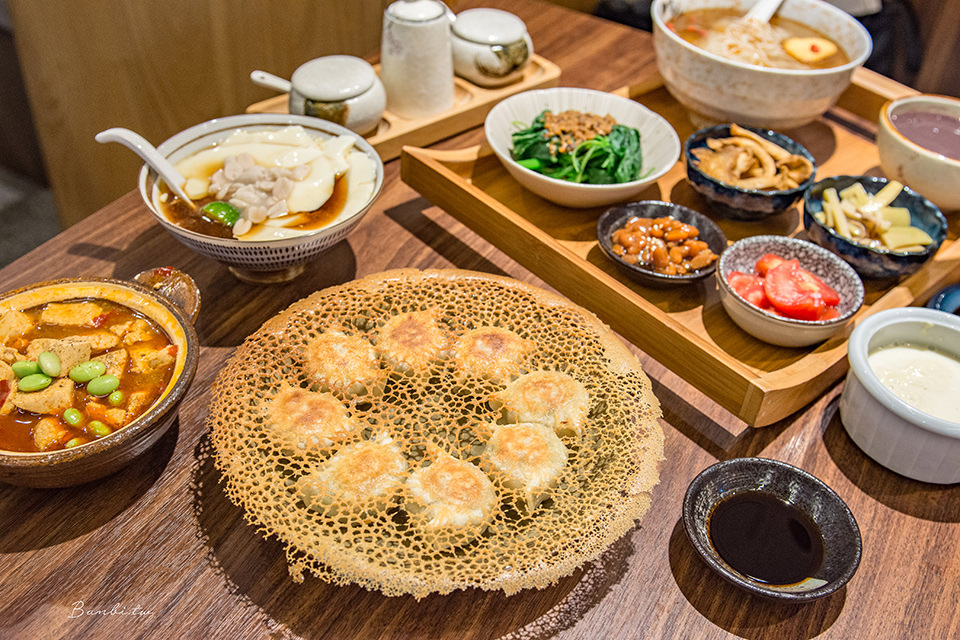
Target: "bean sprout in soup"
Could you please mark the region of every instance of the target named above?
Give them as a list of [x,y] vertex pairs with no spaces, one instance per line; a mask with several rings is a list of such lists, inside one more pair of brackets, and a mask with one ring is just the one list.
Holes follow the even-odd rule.
[[154,199],[168,220],[184,228],[207,235],[250,241],[260,241],[291,237],[325,227],[362,209],[372,196],[376,178],[375,160],[356,147],[352,136],[321,137],[312,135],[299,125],[284,128],[252,131],[238,130],[215,144],[174,163],[186,180],[184,191],[193,199],[194,206],[184,202],[164,186],[155,189]]
[[851,60],[839,45],[814,29],[797,21],[775,16],[767,23],[744,19],[742,13],[732,9],[713,9],[695,10],[683,13],[667,23],[668,28],[687,41],[713,54],[736,61],[766,67],[805,70],[829,68],[846,64]]

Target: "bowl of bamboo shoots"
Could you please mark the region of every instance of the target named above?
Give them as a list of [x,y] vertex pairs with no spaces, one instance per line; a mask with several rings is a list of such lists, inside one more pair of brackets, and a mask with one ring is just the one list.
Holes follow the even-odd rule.
[[931,201],[895,180],[865,176],[834,176],[815,183],[805,191],[803,221],[806,232],[812,240],[843,258],[863,277],[877,279],[899,278],[913,273],[935,254],[946,237],[947,221],[939,209]]

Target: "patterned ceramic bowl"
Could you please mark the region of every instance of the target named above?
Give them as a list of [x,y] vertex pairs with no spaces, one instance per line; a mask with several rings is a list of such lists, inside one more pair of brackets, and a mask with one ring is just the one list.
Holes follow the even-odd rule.
[[695,227],[699,230],[699,239],[707,243],[711,251],[719,256],[727,246],[727,240],[722,230],[709,218],[689,208],[669,202],[653,201],[642,201],[616,205],[606,210],[599,218],[597,224],[598,244],[607,256],[624,273],[630,278],[642,284],[653,287],[664,287],[694,283],[702,280],[713,274],[716,269],[716,260],[710,265],[687,274],[679,275],[667,275],[644,266],[627,263],[613,251],[612,238],[613,232],[622,227],[633,216],[649,218],[670,217]]
[[823,211],[822,197],[825,189],[832,187],[841,190],[859,181],[870,195],[876,193],[888,183],[887,179],[864,176],[836,176],[816,182],[805,192],[803,222],[806,232],[815,242],[839,255],[863,277],[880,279],[901,277],[915,272],[936,253],[947,234],[947,222],[940,210],[931,202],[906,186],[893,202],[892,206],[908,208],[911,216],[911,224],[927,232],[934,241],[922,252],[900,252],[884,249],[874,249],[846,239],[818,221],[813,214]]
[[705,8],[732,7],[744,12],[754,5],[754,0],[654,0],[651,6],[654,45],[659,70],[669,91],[688,111],[692,122],[698,127],[727,122],[781,130],[797,127],[810,122],[830,108],[850,83],[853,72],[867,59],[872,48],[871,35],[858,21],[840,9],[820,0],[785,0],[778,10],[778,15],[801,22],[834,40],[847,54],[850,60],[847,64],[826,69],[779,69],[738,62],[709,53],[685,40],[666,25],[681,12]]
[[805,157],[813,165],[814,170],[810,177],[796,188],[785,190],[768,190],[746,189],[727,184],[704,173],[699,167],[692,150],[707,147],[707,138],[722,138],[730,136],[730,124],[724,124],[700,130],[691,135],[684,143],[684,156],[687,178],[693,188],[707,199],[711,208],[718,214],[728,218],[747,220],[758,220],[784,211],[800,199],[806,189],[814,182],[816,174],[816,162],[807,149],[788,137],[766,129],[746,128],[793,154]]
[[[789,603],[807,602],[833,593],[847,583],[857,570],[862,554],[862,540],[857,522],[846,504],[829,486],[808,472],[781,461],[759,458],[736,458],[717,463],[702,471],[689,485],[682,505],[682,519],[685,531],[693,547],[709,567],[730,583],[752,594]],[[791,535],[802,541],[804,535],[819,536],[822,547],[822,559],[809,575],[793,583],[779,584],[761,580],[732,566],[718,551],[713,538],[714,519],[719,504],[736,496],[749,499],[759,495],[775,504],[786,505],[797,511],[797,518],[784,519]],[[781,564],[786,554],[782,548],[772,548],[768,541],[776,538],[777,530],[759,525],[749,543],[753,562],[768,555],[777,555],[776,561]],[[741,513],[757,513],[750,508],[765,503],[758,501],[752,505],[740,503]],[[807,532],[801,525],[802,519],[811,522],[814,530]]]
[[174,163],[199,150],[213,145],[237,130],[259,131],[280,129],[292,125],[300,125],[311,135],[326,138],[342,135],[354,137],[354,146],[374,160],[375,178],[372,194],[364,206],[354,211],[345,211],[325,227],[294,237],[262,241],[243,241],[233,238],[219,238],[184,229],[167,219],[157,201],[160,191],[156,184],[156,174],[146,165],[140,170],[139,189],[144,201],[161,225],[178,240],[195,251],[225,264],[240,279],[256,283],[281,282],[291,280],[304,271],[308,262],[344,238],[361,220],[380,193],[383,183],[383,163],[374,149],[362,137],[339,125],[313,117],[282,114],[247,114],[214,119],[191,127],[177,134],[158,146],[158,151]]
[[[811,345],[827,339],[847,329],[850,320],[862,306],[865,294],[863,283],[852,268],[832,253],[810,242],[783,236],[754,236],[737,241],[721,254],[716,273],[720,301],[732,320],[748,333],[765,342],[781,346],[796,347]],[[807,321],[784,317],[753,305],[733,290],[728,280],[731,272],[753,273],[758,259],[769,252],[786,259],[796,259],[804,267],[819,277],[839,294],[838,316],[828,320]]]

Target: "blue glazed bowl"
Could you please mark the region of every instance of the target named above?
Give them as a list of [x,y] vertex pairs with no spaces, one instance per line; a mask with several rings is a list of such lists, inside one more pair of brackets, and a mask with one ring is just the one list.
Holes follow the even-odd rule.
[[684,155],[688,180],[694,189],[707,199],[712,210],[723,217],[742,220],[759,220],[786,210],[798,201],[808,187],[814,182],[816,174],[816,164],[812,155],[801,145],[788,137],[766,129],[744,127],[792,153],[806,157],[814,165],[814,171],[806,181],[794,189],[776,191],[740,188],[722,182],[702,172],[697,166],[698,162],[692,151],[697,148],[706,147],[708,138],[724,138],[730,136],[730,124],[724,124],[700,130],[688,137],[684,144]]
[[613,251],[612,238],[613,232],[624,226],[630,218],[634,216],[648,218],[670,217],[697,228],[699,232],[699,239],[707,243],[710,249],[718,256],[727,248],[727,240],[723,232],[712,220],[696,211],[674,203],[659,201],[641,201],[616,205],[607,209],[599,218],[597,224],[597,236],[599,245],[607,257],[616,264],[627,277],[646,286],[661,288],[698,282],[715,272],[717,261],[708,266],[688,274],[678,275],[670,275],[657,272],[652,268],[628,263],[623,260]]
[[960,315],[960,283],[946,287],[941,290],[928,301],[927,307],[946,312]]
[[803,224],[808,235],[813,241],[837,254],[852,266],[863,277],[880,279],[898,278],[914,273],[931,257],[936,253],[947,234],[947,221],[938,208],[930,201],[905,186],[891,206],[904,207],[910,211],[911,224],[927,232],[934,241],[921,252],[898,252],[885,249],[876,249],[859,244],[840,236],[831,229],[817,221],[813,214],[823,211],[822,200],[823,192],[832,186],[839,191],[856,182],[862,183],[868,194],[875,194],[889,182],[883,178],[864,176],[834,176],[815,183],[804,194]]

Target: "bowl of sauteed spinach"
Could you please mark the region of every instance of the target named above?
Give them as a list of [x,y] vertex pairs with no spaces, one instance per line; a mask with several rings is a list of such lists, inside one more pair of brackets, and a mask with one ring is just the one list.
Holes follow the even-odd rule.
[[634,199],[674,166],[680,154],[680,141],[675,131],[664,118],[636,102],[610,93],[578,88],[553,88],[519,93],[496,104],[485,120],[485,134],[491,147],[505,168],[522,186],[543,198],[563,206],[581,208],[605,206]]

